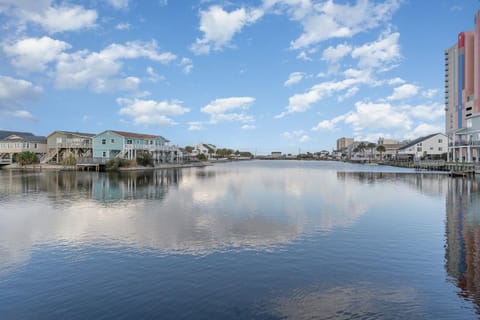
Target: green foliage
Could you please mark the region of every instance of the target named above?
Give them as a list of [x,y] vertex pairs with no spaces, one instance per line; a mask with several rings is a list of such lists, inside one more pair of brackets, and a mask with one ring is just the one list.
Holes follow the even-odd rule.
[[69,154],[68,156],[64,158],[62,164],[65,166],[72,166],[76,165],[77,161],[74,155],[73,154]]
[[26,165],[37,163],[39,162],[39,161],[36,155],[33,153],[29,151],[25,151],[25,152],[18,153],[15,158],[15,161],[23,166]]
[[109,160],[106,164],[106,170],[109,171],[117,171],[120,169],[118,168],[131,167],[135,167],[137,163],[133,160],[129,160],[121,158],[116,158]]
[[136,161],[138,165],[147,167],[148,166],[153,166],[154,164],[153,158],[150,152],[145,150],[140,150],[138,151],[137,152]]
[[187,153],[192,153],[193,151],[193,147],[191,146],[187,146],[184,148]]
[[216,151],[217,156],[222,157],[227,157],[231,155],[234,151],[232,149],[220,148]]
[[201,153],[197,155],[197,159],[203,161],[207,160],[207,158],[205,154]]
[[376,147],[376,151],[380,152],[381,153],[385,152],[386,150],[384,146],[382,145],[380,145]]
[[240,152],[240,156],[243,157],[248,157],[252,158],[253,156],[253,154],[249,152]]

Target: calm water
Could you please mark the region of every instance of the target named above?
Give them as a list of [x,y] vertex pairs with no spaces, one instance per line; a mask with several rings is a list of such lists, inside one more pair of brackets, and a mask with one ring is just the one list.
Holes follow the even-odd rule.
[[365,166],[325,162],[253,161],[222,164],[209,167],[139,173],[114,174],[79,172],[44,172],[28,173],[0,171],[0,319],[478,319],[480,308],[480,181],[449,177],[443,174],[421,173],[396,168]]

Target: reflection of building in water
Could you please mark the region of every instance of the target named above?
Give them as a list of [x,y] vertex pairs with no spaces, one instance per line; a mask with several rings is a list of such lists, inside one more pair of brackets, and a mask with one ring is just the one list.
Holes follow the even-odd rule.
[[394,182],[396,183],[401,182],[425,194],[434,196],[443,195],[445,194],[447,187],[446,183],[447,179],[447,175],[442,173],[438,174],[434,173],[412,173],[378,172],[337,172],[337,178],[340,180],[346,180],[348,179],[357,181],[361,183],[387,182]]
[[144,172],[134,172],[114,173],[106,175],[102,175],[93,181],[92,192],[92,199],[102,202],[112,202],[130,199],[163,199],[168,191],[167,185],[178,185],[181,179],[181,170],[175,169],[169,169],[167,170],[159,170]]
[[466,299],[474,301],[480,309],[480,202],[479,181],[468,179],[449,179],[449,191],[447,196],[446,205],[447,218],[446,227],[446,267],[448,275],[454,280],[456,285],[461,289],[460,295]]

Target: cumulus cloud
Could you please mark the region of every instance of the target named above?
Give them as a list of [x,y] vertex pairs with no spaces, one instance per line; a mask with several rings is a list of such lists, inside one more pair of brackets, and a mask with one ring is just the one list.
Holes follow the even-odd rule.
[[359,59],[358,66],[362,69],[378,69],[381,71],[385,71],[394,67],[397,62],[401,59],[399,40],[400,34],[396,32],[394,33],[384,32],[376,41],[354,48],[351,54],[352,58]]
[[193,131],[202,130],[203,128],[203,123],[199,121],[190,121],[192,122],[188,122],[188,129],[189,131]]
[[191,59],[185,57],[183,58],[182,58],[179,65],[183,68],[183,72],[186,74],[188,74],[192,71],[193,67],[193,63]]
[[47,64],[58,59],[64,50],[71,48],[71,45],[65,42],[57,40],[45,36],[41,38],[26,38],[10,44],[4,43],[2,47],[5,53],[11,60],[12,65],[22,70],[39,72],[45,70]]
[[423,123],[421,123],[412,130],[412,131],[408,132],[404,135],[404,139],[414,139],[431,134],[442,132],[444,131],[444,126],[442,125],[435,125]]
[[133,119],[133,123],[137,125],[165,125],[169,126],[177,124],[170,116],[177,116],[182,115],[190,111],[189,109],[182,106],[182,102],[178,100],[166,101],[162,101],[158,102],[153,100],[129,99],[120,98],[116,100],[118,104],[123,106],[118,113],[131,117]]
[[232,97],[228,98],[217,99],[212,101],[207,105],[202,108],[201,107],[201,111],[210,115],[210,123],[214,124],[225,121],[235,121],[245,123],[249,123],[254,121],[254,118],[246,113],[255,100],[255,98],[251,97]]
[[286,87],[290,86],[299,82],[305,77],[305,73],[301,72],[294,72],[289,75],[289,79],[285,81],[284,86]]
[[242,126],[241,129],[246,130],[252,130],[256,128],[256,126],[251,124],[246,124]]
[[115,26],[115,29],[123,31],[124,30],[129,30],[131,27],[132,26],[128,23],[120,23]]
[[344,57],[351,53],[352,49],[353,48],[349,45],[345,44],[340,44],[335,47],[329,47],[323,51],[322,58],[322,60],[326,61],[330,63],[335,63],[337,62]]
[[407,109],[412,116],[418,119],[422,120],[426,120],[433,121],[441,118],[445,116],[444,105],[443,105],[439,103],[433,103],[431,104],[419,105],[408,107],[407,108]]
[[414,96],[418,94],[419,90],[419,87],[415,85],[411,84],[404,84],[400,86],[395,88],[394,89],[393,94],[388,97],[387,96],[387,100],[401,100],[409,98]]
[[146,58],[166,65],[177,57],[169,52],[159,52],[155,42],[144,43],[138,42],[128,42],[125,44],[113,44],[99,52],[90,52],[86,50],[78,51],[74,53],[61,55],[56,66],[55,75],[55,83],[58,88],[76,88],[87,87],[97,92],[101,92],[110,91],[115,88],[115,83],[118,83],[118,90],[131,90],[136,89],[141,80],[135,77],[117,78],[122,68],[122,60],[129,59]]
[[288,132],[284,132],[283,131],[282,136],[290,140],[294,139],[301,143],[308,141],[310,138],[307,133],[303,130],[293,130],[295,131]]
[[7,0],[0,0],[0,10],[10,15],[15,17],[18,23],[33,23],[39,25],[45,30],[50,33],[81,30],[81,29],[94,27],[98,16],[97,11],[90,9],[86,9],[82,6],[65,4],[66,3],[55,4],[50,0],[29,1]]
[[334,38],[350,38],[357,34],[377,27],[383,23],[388,22],[393,14],[399,7],[399,0],[389,0],[382,3],[377,3],[367,0],[359,0],[355,5],[345,4],[337,4],[330,0],[319,3],[314,3],[310,1],[291,1],[285,2],[279,0],[275,1],[267,1],[270,7],[288,5],[288,11],[292,19],[300,22],[303,27],[303,32],[301,36],[295,40],[291,42],[291,48],[295,49],[299,49],[311,46],[323,41]]
[[31,101],[37,99],[42,92],[41,88],[32,84],[31,82],[25,80],[12,78],[7,76],[0,76],[0,109],[8,109],[15,108],[19,106],[26,101]]
[[334,131],[336,128],[336,124],[344,120],[345,118],[346,117],[342,115],[334,118],[331,120],[324,120],[319,122],[316,126],[311,129],[313,131]]
[[222,47],[229,46],[231,41],[235,34],[240,32],[244,26],[254,23],[263,16],[264,12],[260,9],[252,9],[252,10],[241,8],[228,12],[221,7],[216,5],[209,8],[209,9],[200,11],[200,30],[203,34],[203,38],[197,38],[195,43],[191,45],[191,50],[197,54],[208,54],[212,49],[216,51],[222,50]]

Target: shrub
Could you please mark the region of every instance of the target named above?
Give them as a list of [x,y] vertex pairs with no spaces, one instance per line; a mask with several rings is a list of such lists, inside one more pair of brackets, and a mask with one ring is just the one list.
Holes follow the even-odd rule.
[[138,165],[147,167],[148,166],[153,166],[153,158],[150,152],[148,151],[143,150],[137,152],[136,161]]
[[115,158],[110,160],[106,163],[105,168],[108,171],[117,171],[121,168],[126,167],[134,167],[136,166],[136,162],[133,160],[129,160],[121,158]]
[[25,152],[18,153],[15,157],[15,161],[23,166],[26,165],[37,163],[39,162],[39,161],[36,155],[33,153],[29,151],[25,151]]
[[72,166],[76,165],[77,161],[74,155],[73,154],[69,154],[68,156],[63,159],[62,164],[66,166]]

